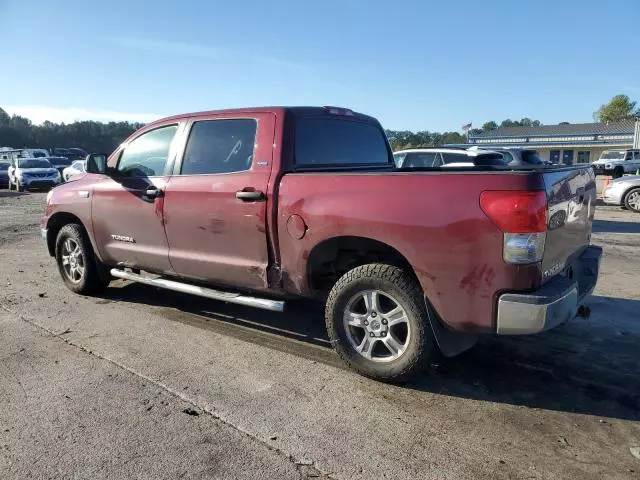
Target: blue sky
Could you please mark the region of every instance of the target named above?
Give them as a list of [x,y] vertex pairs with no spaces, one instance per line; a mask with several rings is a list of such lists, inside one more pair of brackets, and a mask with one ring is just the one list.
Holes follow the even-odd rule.
[[284,0],[228,0],[142,1],[0,0],[1,48],[0,107],[26,115],[38,122],[45,118],[70,121],[77,118],[148,120],[164,115],[196,110],[263,105],[342,105],[378,117],[386,128],[436,131],[457,130],[468,121],[477,126],[488,120],[517,119],[527,116],[546,123],[591,121],[593,111],[615,94],[623,93],[640,102],[639,0],[472,1]]

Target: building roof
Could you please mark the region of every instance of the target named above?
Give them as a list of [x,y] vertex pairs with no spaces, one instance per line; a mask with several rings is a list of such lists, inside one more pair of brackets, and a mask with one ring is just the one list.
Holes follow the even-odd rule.
[[635,119],[629,119],[619,122],[597,123],[565,124],[557,125],[543,125],[535,127],[515,127],[499,128],[495,130],[481,133],[476,135],[473,134],[469,135],[469,139],[484,138],[527,137],[534,136],[562,136],[598,134],[625,133],[633,134],[634,131]]

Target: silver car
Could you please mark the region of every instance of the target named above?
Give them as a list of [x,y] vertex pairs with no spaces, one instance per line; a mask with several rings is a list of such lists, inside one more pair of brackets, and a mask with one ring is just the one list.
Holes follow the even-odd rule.
[[623,206],[635,212],[640,213],[640,175],[634,175],[632,176],[624,176],[616,179],[609,183],[603,191],[602,196],[604,203],[611,205],[618,205]]
[[57,169],[47,160],[43,158],[20,158],[12,160],[8,170],[9,186],[10,190],[24,191],[25,189],[53,187],[61,183],[61,176]]

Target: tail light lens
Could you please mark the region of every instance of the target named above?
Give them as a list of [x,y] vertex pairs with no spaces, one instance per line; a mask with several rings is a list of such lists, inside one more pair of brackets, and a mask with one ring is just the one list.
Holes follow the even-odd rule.
[[481,194],[480,201],[481,209],[496,225],[503,233],[503,258],[505,262],[512,264],[528,264],[540,262],[543,256],[546,237],[547,217],[547,199],[544,191],[486,191]]

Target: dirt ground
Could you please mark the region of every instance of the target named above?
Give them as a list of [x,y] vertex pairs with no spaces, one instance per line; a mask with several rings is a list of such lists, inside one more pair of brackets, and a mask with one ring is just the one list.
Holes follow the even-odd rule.
[[640,216],[614,207],[598,207],[592,242],[605,247],[600,280],[589,302],[593,313],[589,320],[576,320],[544,334],[515,338],[483,338],[473,350],[435,365],[412,384],[401,387],[380,384],[347,371],[329,347],[320,311],[311,306],[294,302],[286,314],[268,313],[118,281],[100,299],[74,295],[63,286],[53,260],[48,256],[38,233],[46,194],[0,191],[0,474],[0,478],[295,478],[556,479],[640,479],[640,272]]

